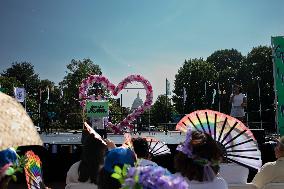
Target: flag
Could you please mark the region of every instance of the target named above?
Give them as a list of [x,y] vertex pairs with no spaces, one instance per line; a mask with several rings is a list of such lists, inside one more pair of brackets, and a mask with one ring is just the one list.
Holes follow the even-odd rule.
[[170,83],[166,78],[166,95],[171,95],[170,87]]
[[185,104],[187,97],[186,89],[187,88],[183,87],[183,104]]
[[20,102],[24,102],[25,100],[25,96],[26,96],[25,92],[25,88],[14,87],[14,95],[17,101]]

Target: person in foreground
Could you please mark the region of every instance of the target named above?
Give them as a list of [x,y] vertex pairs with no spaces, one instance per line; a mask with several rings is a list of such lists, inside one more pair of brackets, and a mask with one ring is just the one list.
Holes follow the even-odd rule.
[[177,153],[175,157],[174,164],[177,172],[187,179],[190,189],[202,189],[206,188],[215,189],[227,189],[228,187],[226,181],[221,177],[217,175],[219,170],[219,164],[222,158],[222,153],[217,144],[209,134],[198,131],[192,131],[188,129],[185,142],[177,147]]
[[134,166],[136,159],[134,152],[128,148],[118,147],[119,148],[114,148],[107,152],[103,168],[100,170],[98,178],[98,188],[101,189],[117,189],[121,188],[121,185],[119,181],[111,176],[114,172],[114,167],[118,165],[121,169],[125,164],[132,166]]
[[97,187],[97,177],[99,170],[100,167],[103,163],[105,152],[107,148],[108,147],[104,144],[103,144],[101,140],[97,139],[93,134],[86,134],[84,137],[82,150],[81,161],[79,161],[72,165],[67,174],[66,181],[66,185],[65,189],[78,189],[82,188],[87,189],[96,189]]
[[139,137],[137,138],[132,138],[132,142],[134,150],[135,153],[138,159],[138,162],[140,166],[159,166],[156,163],[150,160],[151,158],[151,156],[149,152],[149,148],[147,140],[144,138]]
[[252,182],[257,188],[261,188],[265,185],[269,183],[271,183],[284,182],[284,136],[282,136],[277,142],[277,144],[275,148],[274,147],[275,154],[275,158],[276,156],[277,160],[273,162],[269,162],[263,165],[255,176]]

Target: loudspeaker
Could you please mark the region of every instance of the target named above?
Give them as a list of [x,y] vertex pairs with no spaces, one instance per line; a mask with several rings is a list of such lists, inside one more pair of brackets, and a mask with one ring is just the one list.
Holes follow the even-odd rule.
[[265,133],[264,129],[250,129],[252,132],[254,136],[257,141],[259,146],[265,143]]

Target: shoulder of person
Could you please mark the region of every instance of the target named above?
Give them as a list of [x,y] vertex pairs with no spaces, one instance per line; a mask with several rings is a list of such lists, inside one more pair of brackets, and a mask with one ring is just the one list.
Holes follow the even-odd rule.
[[273,168],[276,164],[276,161],[272,162],[268,162],[263,165],[260,169],[261,170]]
[[[66,178],[66,184],[68,185],[72,183],[76,183],[80,182],[78,180],[79,175],[78,177],[78,171],[79,165],[81,161],[77,161],[79,162],[74,163],[70,168],[67,173]],[[69,188],[71,189],[73,187]]]
[[227,189],[228,187],[228,185],[226,181],[224,180],[226,179],[221,178],[223,177],[217,176],[214,181],[216,184],[217,186],[218,184],[218,188],[221,189]]

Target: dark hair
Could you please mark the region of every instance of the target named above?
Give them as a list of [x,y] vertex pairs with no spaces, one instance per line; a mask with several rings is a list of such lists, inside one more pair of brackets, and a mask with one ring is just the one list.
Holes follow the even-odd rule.
[[[98,189],[117,189],[121,188],[121,186],[120,182],[116,179],[112,177],[111,178],[112,173],[110,173],[103,168],[101,168],[101,171],[100,169],[98,179],[97,186],[98,184]],[[121,167],[123,166],[118,166]]]
[[89,131],[85,129],[83,129],[82,132],[81,139],[81,143],[84,144],[87,137],[88,136],[90,135]]
[[84,142],[82,148],[81,162],[80,162],[78,170],[79,175],[79,179],[77,179],[81,182],[85,182],[89,180],[89,178],[91,183],[97,183],[97,177],[99,170],[100,167],[103,163],[104,155],[106,150],[106,146],[99,140],[95,138],[93,134],[89,134],[84,138]]
[[139,137],[137,138],[132,138],[132,140],[134,151],[136,154],[138,158],[143,158],[147,159],[149,155],[149,148],[147,140],[144,138]]
[[235,83],[233,87],[235,88],[236,86],[238,88],[240,93],[244,92],[243,91],[243,89],[241,85],[236,84]]
[[[191,147],[192,145],[192,152],[196,157],[200,158],[205,159],[211,162],[216,162],[220,161],[222,157],[222,153],[216,142],[214,140],[209,134],[198,131],[193,131],[192,133]],[[202,182],[203,180],[203,170],[204,166],[201,164],[196,162],[195,159],[197,158],[190,158],[185,154],[179,151],[178,151],[175,157],[174,163],[176,170],[186,177],[190,180],[196,180]],[[218,164],[210,165],[213,171],[217,174],[219,170],[219,166]],[[193,141],[199,141],[197,142],[192,142]]]

